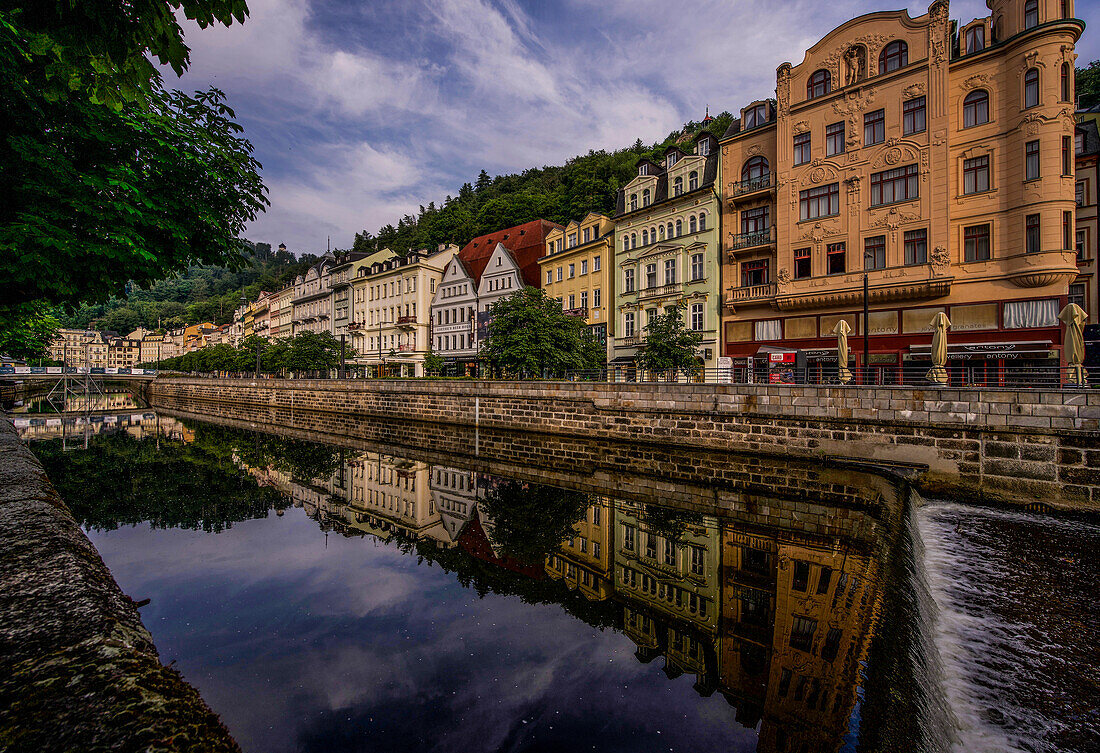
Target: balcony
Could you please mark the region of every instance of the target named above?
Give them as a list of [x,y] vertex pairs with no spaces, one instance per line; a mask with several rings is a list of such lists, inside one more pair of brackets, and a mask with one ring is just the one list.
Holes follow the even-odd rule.
[[728,186],[728,202],[731,208],[735,205],[757,199],[774,191],[775,185],[772,175],[768,174],[760,177],[733,183]]
[[347,330],[351,331],[367,330],[365,323],[361,322],[352,322],[347,325]]
[[1033,288],[1067,284],[1073,281],[1078,273],[1075,250],[1055,250],[1029,253],[1019,253],[1004,259],[1004,268],[1011,282],[1019,287]]
[[414,345],[402,344],[404,345],[400,345],[395,349],[400,353],[410,353],[415,352],[416,348]]
[[416,315],[407,315],[405,316],[401,316],[396,319],[396,325],[405,328],[412,328],[417,324]]
[[642,344],[645,340],[644,335],[637,333],[629,336],[617,337],[614,338],[614,346],[637,346]]
[[740,252],[752,249],[757,249],[775,245],[775,228],[773,227],[766,230],[748,233],[738,234],[731,234],[730,239],[730,243],[727,248],[731,258]]
[[763,284],[731,288],[723,302],[726,310],[731,313],[735,312],[738,305],[749,303],[774,300],[777,290],[776,283]]
[[682,293],[683,284],[678,282],[659,286],[642,288],[638,290],[638,299],[654,298],[673,295],[678,295]]
[[571,309],[564,309],[563,312],[566,316],[575,316],[583,318],[586,318],[588,314],[588,307],[576,307]]

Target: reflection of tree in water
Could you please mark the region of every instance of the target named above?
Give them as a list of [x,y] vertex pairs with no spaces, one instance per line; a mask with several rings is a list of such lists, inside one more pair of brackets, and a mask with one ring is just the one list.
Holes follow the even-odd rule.
[[703,518],[700,513],[666,507],[658,505],[646,504],[643,510],[642,518],[650,532],[664,537],[675,544],[679,544],[689,528],[703,526]]
[[248,466],[259,468],[272,468],[289,474],[294,481],[307,482],[316,479],[330,479],[340,468],[340,451],[336,448],[306,441],[280,438],[270,435],[247,432],[226,427],[186,422],[195,432],[195,444],[208,447],[222,456],[235,457]]
[[564,541],[573,535],[573,526],[582,519],[590,501],[587,494],[538,484],[508,480],[494,484],[487,490],[485,498],[478,505],[484,517],[491,521],[492,539],[508,555],[525,564],[541,564],[549,554],[556,552]]
[[282,496],[276,489],[262,487],[228,458],[206,446],[170,440],[152,438],[136,439],[127,433],[93,436],[86,451],[64,452],[60,440],[33,444],[32,448],[43,464],[49,477],[77,520],[86,527],[107,530],[148,521],[153,528],[179,528],[221,531],[237,521],[265,517],[270,508],[283,505]]

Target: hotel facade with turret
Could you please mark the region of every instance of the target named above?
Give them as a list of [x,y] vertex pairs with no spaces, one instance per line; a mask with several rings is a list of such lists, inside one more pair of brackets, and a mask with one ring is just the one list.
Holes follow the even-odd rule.
[[945,312],[952,323],[947,366],[979,383],[1003,382],[1006,362],[1057,365],[1062,341],[1057,316],[1077,273],[1074,224],[1074,45],[1084,25],[1073,17],[1073,3],[1050,0],[989,0],[990,16],[960,26],[949,19],[948,2],[936,0],[922,17],[911,18],[905,10],[872,13],[842,24],[808,50],[801,64],[779,66],[775,98],[747,104],[721,140],[722,248],[722,343],[735,368],[756,365],[773,351],[804,351],[810,371],[825,378],[837,369],[835,326],[846,320],[853,336],[849,367],[868,365],[874,381],[895,382],[905,368],[928,364],[933,316]]

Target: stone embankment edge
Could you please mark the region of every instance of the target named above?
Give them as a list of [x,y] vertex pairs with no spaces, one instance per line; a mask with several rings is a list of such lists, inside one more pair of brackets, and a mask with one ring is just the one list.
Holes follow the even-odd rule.
[[0,413],[0,751],[179,751],[240,752],[240,748],[217,716],[177,671],[162,665],[151,636],[144,627],[134,602],[121,591],[102,559],[48,479],[41,464],[19,438],[10,420]]
[[556,434],[777,455],[847,458],[876,464],[922,466],[926,469],[914,482],[924,494],[1093,513],[1100,512],[1100,391],[982,389],[846,388],[758,385],[699,385],[656,383],[592,383],[405,380],[327,380],[171,378],[159,377],[142,388],[153,406],[164,400],[195,404],[253,405],[307,413],[391,419],[412,418],[430,422]]

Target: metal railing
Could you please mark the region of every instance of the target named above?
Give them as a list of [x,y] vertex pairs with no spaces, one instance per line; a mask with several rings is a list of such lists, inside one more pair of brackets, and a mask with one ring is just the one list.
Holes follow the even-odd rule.
[[770,245],[775,243],[775,238],[774,227],[761,231],[731,235],[731,240],[728,249],[735,250]]
[[729,187],[729,193],[733,196],[738,196],[763,190],[773,188],[772,174],[770,174],[733,183]]

